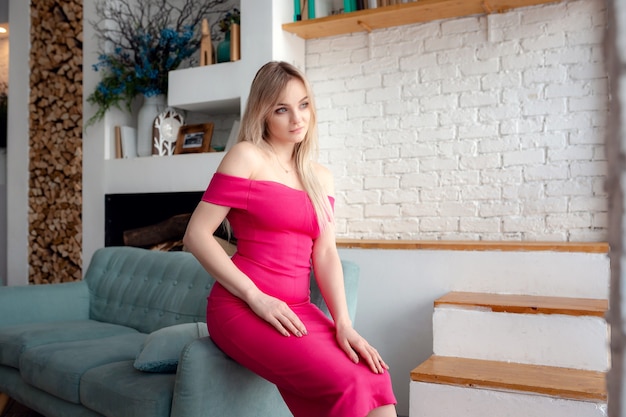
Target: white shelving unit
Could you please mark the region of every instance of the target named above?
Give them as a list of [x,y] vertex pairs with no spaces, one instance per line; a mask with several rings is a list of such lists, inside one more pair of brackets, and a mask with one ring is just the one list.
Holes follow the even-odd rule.
[[[213,114],[242,114],[251,82],[259,67],[271,60],[286,60],[302,68],[304,64],[304,41],[295,35],[282,31],[282,24],[291,20],[293,15],[293,0],[241,0],[241,60],[237,61],[183,69],[170,72],[169,79],[168,105],[185,110]],[[203,190],[207,185],[205,173],[213,174],[224,153],[208,153],[197,155],[176,155],[168,157],[148,157],[129,159],[105,158],[105,193],[119,193],[193,191]]]
[[[206,114],[241,114],[245,104],[252,79],[261,65],[272,60],[284,60],[304,69],[305,47],[304,40],[296,35],[283,31],[282,24],[293,20],[293,0],[241,0],[241,61],[178,70],[170,73],[168,97],[168,105],[186,110],[202,112]],[[224,153],[187,154],[164,157],[149,157],[129,159],[112,159],[113,126],[130,124],[130,116],[112,112],[106,115],[103,122],[89,128],[85,136],[84,161],[86,166],[83,184],[83,220],[86,226],[83,235],[84,261],[88,262],[93,252],[104,245],[104,198],[106,194],[193,191],[203,191],[222,158]],[[98,74],[90,72],[85,75],[84,85],[87,92],[98,83]],[[86,48],[97,49],[90,28],[85,28]],[[90,68],[96,59],[96,55],[87,57],[84,63],[85,68]],[[85,12],[87,18],[94,13],[92,5],[86,5]],[[91,114],[85,113],[87,119]]]

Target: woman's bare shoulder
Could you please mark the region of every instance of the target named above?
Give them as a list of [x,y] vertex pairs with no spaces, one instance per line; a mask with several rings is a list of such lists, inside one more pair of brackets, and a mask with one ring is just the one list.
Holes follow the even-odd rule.
[[249,142],[244,141],[237,143],[227,152],[219,166],[217,171],[224,174],[246,178],[252,178],[258,167],[262,164],[263,158],[261,149],[257,146]]

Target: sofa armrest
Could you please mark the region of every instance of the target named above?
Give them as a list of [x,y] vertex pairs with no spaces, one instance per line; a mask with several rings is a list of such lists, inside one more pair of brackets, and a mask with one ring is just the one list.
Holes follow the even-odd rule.
[[211,341],[210,337],[204,337],[188,343],[181,353],[176,376],[171,417],[268,417],[292,417],[276,387],[272,384],[235,362],[227,356]]
[[71,283],[19,286],[0,287],[0,327],[36,322],[46,322],[89,319],[89,291],[85,282],[80,281]]

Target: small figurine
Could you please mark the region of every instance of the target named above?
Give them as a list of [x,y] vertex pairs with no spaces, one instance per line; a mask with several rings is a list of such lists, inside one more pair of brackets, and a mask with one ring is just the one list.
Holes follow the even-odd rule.
[[201,32],[200,55],[200,61],[199,59],[200,66],[210,65],[215,63],[214,56],[214,49],[213,44],[211,38],[211,34],[209,24],[206,18],[202,22]]

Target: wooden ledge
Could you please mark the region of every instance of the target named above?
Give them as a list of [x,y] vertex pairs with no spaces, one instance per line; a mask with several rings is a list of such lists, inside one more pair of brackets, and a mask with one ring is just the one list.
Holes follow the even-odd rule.
[[598,253],[609,253],[609,246],[607,242],[524,242],[502,241],[454,241],[388,240],[354,239],[337,239],[337,247],[342,248],[380,249],[399,250],[443,250],[466,251],[542,251],[565,252]]
[[478,388],[525,392],[575,400],[598,401],[604,402],[607,400],[606,375],[602,372],[543,366],[439,356],[432,356],[417,367],[411,373],[411,381],[442,384]]
[[608,300],[602,299],[576,298],[504,294],[500,294],[465,292],[451,292],[434,301],[435,307],[447,305],[463,306],[473,308],[484,308],[496,312],[500,312],[524,314],[561,314],[573,316],[589,316],[604,317],[608,309]]

